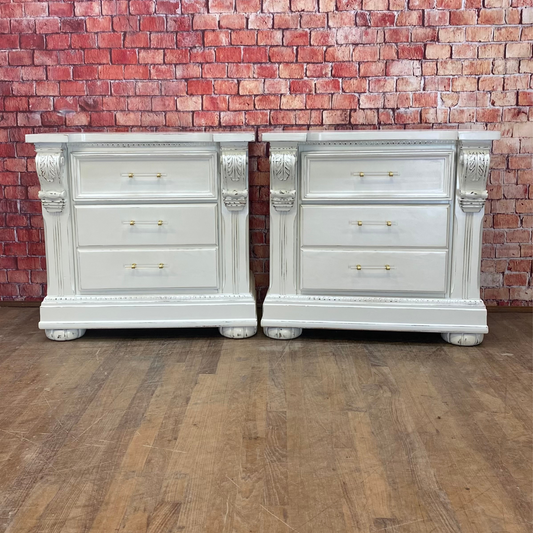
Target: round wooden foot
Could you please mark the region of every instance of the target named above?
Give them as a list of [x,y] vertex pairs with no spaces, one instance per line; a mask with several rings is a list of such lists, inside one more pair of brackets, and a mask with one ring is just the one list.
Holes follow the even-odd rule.
[[48,338],[55,341],[67,341],[74,340],[81,337],[86,333],[86,329],[46,329],[45,333]]
[[476,333],[442,333],[441,335],[444,340],[449,343],[460,346],[474,346],[479,344],[483,341],[484,335]]
[[285,340],[292,339],[299,337],[302,333],[302,328],[285,328],[267,327],[263,327],[265,335],[271,338],[276,339],[281,339]]
[[219,330],[220,334],[226,337],[236,339],[248,338],[256,334],[257,330],[257,327],[220,327]]

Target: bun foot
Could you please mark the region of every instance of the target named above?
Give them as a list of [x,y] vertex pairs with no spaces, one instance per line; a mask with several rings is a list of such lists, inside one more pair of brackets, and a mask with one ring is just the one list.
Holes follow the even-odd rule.
[[48,339],[56,341],[67,341],[74,340],[81,337],[86,333],[86,329],[46,329],[45,333]]
[[302,333],[302,328],[287,328],[267,327],[263,327],[265,335],[271,338],[276,339],[280,339],[284,340],[293,339],[299,337]]
[[474,346],[479,344],[483,341],[484,335],[476,333],[477,334],[461,333],[442,333],[441,335],[444,340],[449,343],[454,345],[461,346]]
[[220,334],[228,338],[241,339],[251,337],[257,333],[257,327],[220,327],[219,330]]

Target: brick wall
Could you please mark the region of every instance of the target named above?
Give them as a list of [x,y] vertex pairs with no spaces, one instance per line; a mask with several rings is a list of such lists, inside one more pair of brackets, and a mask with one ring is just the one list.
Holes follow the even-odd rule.
[[[181,0],[2,2],[0,6],[0,261],[0,298],[11,300],[40,300],[45,293],[45,270],[42,222],[32,147],[24,144],[25,133],[77,130],[146,131],[241,128],[259,131],[275,128],[430,128],[499,129],[503,138],[494,145],[484,237],[482,276],[483,296],[488,305],[531,305],[533,294],[532,280],[533,178],[533,105],[532,72],[533,8],[530,0]],[[257,143],[250,146],[251,214],[251,260],[261,297],[265,294],[268,281],[268,156],[265,144]]]

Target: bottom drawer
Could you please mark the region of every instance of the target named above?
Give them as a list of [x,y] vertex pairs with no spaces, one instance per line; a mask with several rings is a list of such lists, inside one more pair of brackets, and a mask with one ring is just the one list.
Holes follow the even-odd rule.
[[80,286],[81,290],[123,290],[194,289],[214,289],[218,288],[217,248],[171,250],[165,249],[144,250],[140,251],[132,250],[102,251],[78,250],[78,258]]
[[303,291],[397,292],[444,293],[446,286],[447,251],[375,251],[353,250],[301,250],[301,287]]

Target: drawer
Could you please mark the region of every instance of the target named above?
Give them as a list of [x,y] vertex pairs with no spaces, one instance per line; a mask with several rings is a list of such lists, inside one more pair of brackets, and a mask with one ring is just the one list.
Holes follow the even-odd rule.
[[75,190],[74,195],[75,199],[107,198],[114,199],[135,199],[139,200],[169,198],[201,198],[212,199],[216,198],[216,167],[217,153],[205,151],[185,154],[167,153],[115,153],[73,152],[72,157]]
[[[91,250],[78,250],[78,262],[80,286],[81,290],[93,291],[98,290],[138,290],[179,289],[216,289],[218,285],[218,266],[217,249],[215,247],[206,249],[192,249],[172,250],[168,249],[95,251]],[[137,268],[130,268],[135,264]],[[161,263],[163,268],[158,268]]]
[[[447,251],[385,251],[305,249],[301,251],[301,283],[302,291],[327,291],[368,292],[445,293]],[[391,270],[385,269],[388,264]]]
[[116,245],[133,246],[147,245],[158,246],[181,245],[217,245],[217,204],[159,205],[146,205],[98,206],[75,206],[78,246],[112,246]]
[[451,186],[451,165],[453,152],[410,152],[406,153],[396,152],[375,153],[363,152],[321,152],[302,154],[303,180],[303,199],[350,199],[359,198],[382,199],[422,198],[449,198]]
[[392,205],[358,206],[337,205],[333,206],[315,206],[307,205],[302,207],[302,246],[362,246],[385,247],[447,247],[449,205],[405,206]]

